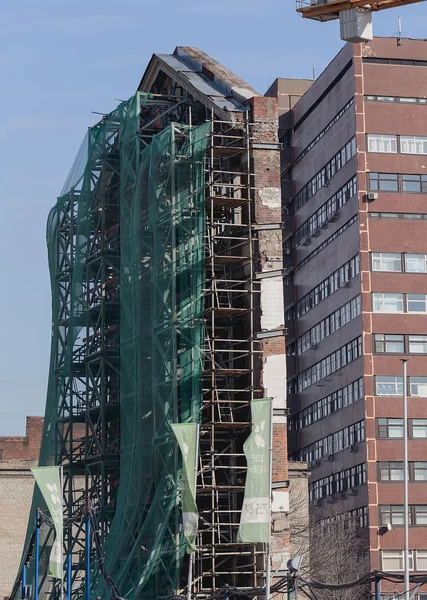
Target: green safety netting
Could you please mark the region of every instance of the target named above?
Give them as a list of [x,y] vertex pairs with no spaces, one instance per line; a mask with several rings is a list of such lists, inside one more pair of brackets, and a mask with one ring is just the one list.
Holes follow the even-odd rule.
[[[47,239],[52,290],[52,342],[49,379],[40,465],[57,464],[61,449],[73,435],[64,424],[72,411],[75,428],[82,424],[88,398],[84,371],[87,336],[88,294],[97,282],[91,282],[87,266],[96,234],[93,209],[96,199],[114,190],[117,197],[109,200],[119,203],[120,234],[120,471],[114,517],[102,547],[106,569],[123,597],[128,599],[165,597],[178,588],[184,550],[178,506],[179,459],[169,422],[198,421],[201,408],[201,373],[202,369],[205,208],[204,159],[209,138],[210,122],[195,128],[172,122],[142,148],[139,129],[141,107],[152,97],[138,93],[89,130],[60,196],[48,219]],[[53,533],[43,526],[39,586],[49,595],[52,585],[46,571]],[[93,553],[91,597],[110,597],[110,592]],[[46,508],[37,489],[34,496],[26,544],[30,539],[36,507]],[[27,583],[33,583],[33,559],[27,573]],[[79,450],[73,442],[75,458]],[[77,578],[73,590],[79,590]]]

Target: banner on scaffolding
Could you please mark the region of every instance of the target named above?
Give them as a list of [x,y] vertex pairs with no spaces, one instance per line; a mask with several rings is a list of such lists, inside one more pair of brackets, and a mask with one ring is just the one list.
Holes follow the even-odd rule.
[[51,551],[49,565],[49,574],[53,577],[59,579],[63,579],[63,553],[62,549],[63,543],[63,510],[62,495],[61,474],[60,467],[55,466],[51,467],[40,467],[32,468],[31,470],[44,499],[54,524],[56,536]]
[[247,462],[247,471],[243,507],[242,507],[240,524],[236,541],[246,543],[269,543],[271,516],[271,466],[272,422],[272,399],[258,399],[251,402],[251,408],[253,428],[243,447]]
[[196,488],[197,468],[199,437],[199,425],[195,423],[185,423],[181,424],[172,424],[171,426],[178,443],[182,456],[182,484],[181,499],[183,526],[187,553],[192,554],[196,552],[196,540],[198,525],[198,512],[196,502]]

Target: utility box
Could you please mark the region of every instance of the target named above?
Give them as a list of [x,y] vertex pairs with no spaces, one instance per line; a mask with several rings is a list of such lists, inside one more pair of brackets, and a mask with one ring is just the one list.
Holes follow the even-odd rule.
[[340,39],[354,43],[370,41],[373,39],[372,16],[372,12],[369,10],[361,8],[352,8],[340,11],[339,15],[340,19]]

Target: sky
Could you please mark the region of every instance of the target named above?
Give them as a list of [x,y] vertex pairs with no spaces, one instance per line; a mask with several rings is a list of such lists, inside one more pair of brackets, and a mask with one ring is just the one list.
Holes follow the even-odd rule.
[[[262,94],[277,77],[311,78],[314,68],[317,77],[342,46],[337,22],[323,24],[304,20],[296,14],[294,0],[246,0],[242,2],[226,0],[161,0],[21,0],[1,3],[0,26],[0,220],[0,311],[2,327],[0,350],[0,436],[25,434],[25,415],[43,415],[49,364],[51,322],[50,287],[45,239],[46,217],[62,187],[87,128],[100,118],[91,111],[108,112],[116,106],[115,98],[126,99],[134,93],[152,53],[173,51],[177,45],[198,46],[244,79]],[[422,2],[401,10],[403,36],[422,37],[427,29],[427,3]],[[389,10],[374,16],[374,35],[393,35],[397,29],[397,11]]]

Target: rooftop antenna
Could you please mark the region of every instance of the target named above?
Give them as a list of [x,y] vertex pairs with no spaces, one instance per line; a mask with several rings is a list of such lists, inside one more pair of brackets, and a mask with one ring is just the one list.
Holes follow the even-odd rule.
[[313,65],[312,68],[312,79],[314,80],[316,79],[315,74],[315,65]]
[[401,46],[402,45],[401,36],[402,38],[401,20],[400,14],[398,12],[398,22],[397,41],[397,46]]

